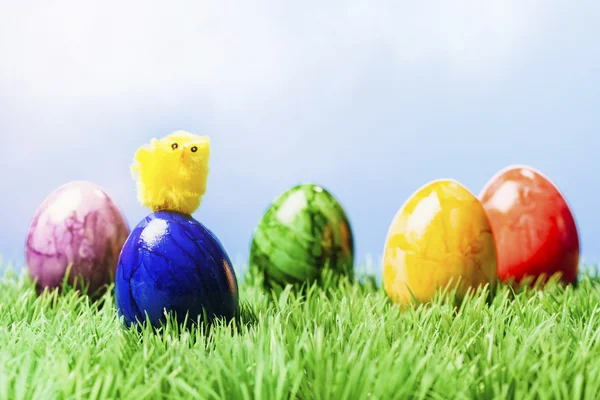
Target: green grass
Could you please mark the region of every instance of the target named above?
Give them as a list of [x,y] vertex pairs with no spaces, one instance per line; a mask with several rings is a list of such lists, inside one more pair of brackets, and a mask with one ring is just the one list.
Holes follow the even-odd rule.
[[584,275],[576,288],[550,284],[543,290],[514,291],[503,285],[487,303],[488,293],[483,291],[466,298],[457,308],[440,296],[430,305],[403,311],[391,305],[382,290],[371,284],[330,284],[322,290],[312,286],[303,296],[289,289],[278,295],[268,295],[251,279],[241,285],[242,312],[241,321],[188,331],[168,325],[163,332],[125,330],[117,317],[112,295],[108,292],[97,304],[73,291],[37,296],[32,284],[25,275],[8,273],[0,286],[0,399],[176,399],[191,398],[214,399],[270,399],[289,398],[310,399],[541,398],[600,398],[600,280]]

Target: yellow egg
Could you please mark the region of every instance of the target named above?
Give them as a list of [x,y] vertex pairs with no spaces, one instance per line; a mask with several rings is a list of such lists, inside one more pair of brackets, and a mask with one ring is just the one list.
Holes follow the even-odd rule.
[[383,277],[384,289],[394,303],[408,304],[413,298],[419,302],[431,301],[437,289],[452,288],[458,281],[457,296],[462,297],[468,289],[487,284],[494,286],[496,282],[496,249],[490,225],[483,207],[479,200],[467,189],[458,182],[451,180],[438,180],[429,183],[418,190],[405,202],[394,218],[389,229],[385,244],[383,264]]

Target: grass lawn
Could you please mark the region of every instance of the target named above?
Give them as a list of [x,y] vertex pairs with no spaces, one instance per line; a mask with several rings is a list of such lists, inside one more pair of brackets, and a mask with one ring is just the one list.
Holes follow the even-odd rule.
[[465,299],[457,309],[440,296],[433,304],[401,312],[389,303],[383,291],[372,284],[350,284],[346,282],[321,289],[312,286],[303,296],[287,290],[278,295],[268,295],[250,278],[239,287],[242,310],[241,322],[181,332],[175,326],[167,326],[164,332],[124,330],[117,316],[112,296],[109,292],[97,304],[71,290],[61,295],[47,293],[39,298],[26,275],[8,272],[0,287],[0,399],[178,399],[191,398],[214,399],[277,399],[281,398],[318,399],[353,399],[570,398],[600,399],[600,279],[583,275],[577,288],[549,284],[544,291],[529,290],[516,292],[502,285],[488,303],[486,291]]

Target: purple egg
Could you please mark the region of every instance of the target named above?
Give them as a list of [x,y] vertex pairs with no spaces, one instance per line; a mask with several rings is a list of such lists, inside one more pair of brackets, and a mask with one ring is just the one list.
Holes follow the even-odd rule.
[[76,277],[88,285],[89,293],[93,293],[111,281],[114,276],[120,252],[129,232],[128,225],[120,211],[105,191],[95,184],[84,181],[75,181],[63,185],[54,191],[47,197],[36,211],[29,228],[26,241],[26,261],[28,270],[39,292],[46,288],[53,289],[61,286],[69,265],[71,266],[68,282],[73,285]]

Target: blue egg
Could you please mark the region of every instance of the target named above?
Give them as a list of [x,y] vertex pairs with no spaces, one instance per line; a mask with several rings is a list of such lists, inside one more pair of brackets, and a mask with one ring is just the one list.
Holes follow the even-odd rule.
[[231,261],[217,237],[208,229],[189,215],[168,211],[161,211],[150,214],[133,229],[123,247],[117,267],[115,283],[115,295],[118,314],[124,317],[124,321],[127,326],[137,322],[145,322],[147,315],[151,324],[156,327],[165,322],[165,312],[175,313],[178,322],[183,323],[187,313],[188,322],[196,322],[205,313],[211,320],[215,317],[231,318],[237,313],[239,305],[237,282]]

